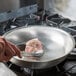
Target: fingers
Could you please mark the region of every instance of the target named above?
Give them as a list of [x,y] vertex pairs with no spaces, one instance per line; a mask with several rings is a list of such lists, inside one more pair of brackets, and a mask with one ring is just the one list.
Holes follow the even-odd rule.
[[6,52],[4,52],[5,56],[8,56],[5,58],[10,57],[11,57],[15,55],[15,51],[14,50],[8,42],[3,38],[3,40],[5,44],[4,48],[5,47],[4,51]]
[[8,42],[11,47],[15,52],[15,55],[21,58],[20,49],[13,44],[9,42]]
[[20,51],[16,46],[11,43],[7,41],[2,37],[0,35],[0,51],[1,49],[0,56],[0,61],[9,61],[13,56],[17,55],[17,56],[21,57],[20,52]]
[[8,46],[4,51],[3,49],[3,51],[0,55],[0,61],[6,62],[10,60],[14,55],[14,54],[10,48],[10,51]]
[[5,51],[4,54],[4,61],[8,62],[6,61],[9,61],[13,56],[15,54],[10,51]]
[[8,53],[6,52],[11,53],[9,54],[14,56],[16,52],[14,50],[11,45],[7,42],[6,43],[7,46],[5,46],[5,52]]
[[6,56],[2,55],[1,57],[0,55],[0,62],[7,62],[13,57],[9,56]]
[[11,57],[16,56],[17,56],[21,58],[20,49],[15,46],[15,45],[8,41],[7,41],[2,37],[0,37],[0,42],[2,46],[0,46],[0,49],[3,48],[2,51],[4,51],[1,56],[4,56],[2,57],[4,58],[1,57],[1,59],[8,61]]
[[8,47],[9,48],[8,51],[11,52],[11,53],[13,56],[17,56],[21,58],[20,51],[15,45],[8,41],[7,42],[4,38],[4,40]]
[[11,53],[13,54],[14,57],[16,55],[21,58],[20,51],[15,45],[8,41],[7,42],[4,38],[5,43],[8,45],[9,49],[10,51],[11,49]]
[[4,48],[4,44],[2,43],[0,43],[0,54],[1,54]]
[[5,55],[5,51],[3,51],[0,55],[0,62],[5,62],[9,61],[12,57],[12,56],[9,52],[8,54],[10,55]]

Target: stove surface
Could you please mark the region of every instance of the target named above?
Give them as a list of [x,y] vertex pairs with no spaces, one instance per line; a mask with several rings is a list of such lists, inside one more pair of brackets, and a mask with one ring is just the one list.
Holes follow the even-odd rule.
[[64,71],[66,71],[65,68],[63,68],[65,62],[63,62],[60,64],[54,67],[46,69],[42,69],[36,70],[37,69],[33,70],[32,70],[28,68],[23,68],[14,64],[13,64],[10,62],[7,63],[9,68],[13,71],[19,76],[67,76],[71,75],[67,72]]
[[46,69],[42,69],[36,70],[37,69],[33,70],[32,70],[28,68],[23,68],[14,64],[13,64],[10,62],[7,63],[7,65],[12,71],[16,73],[17,76],[76,76],[76,60],[69,60],[67,59],[58,65],[54,67]]
[[[8,62],[7,64],[9,68],[17,74],[17,76],[76,76],[76,60],[75,56],[73,60],[72,57],[70,58],[67,57],[67,59],[65,61],[58,65],[54,67],[43,70],[32,70],[27,68],[23,68],[11,63],[12,62]],[[27,26],[33,25],[40,25],[40,24],[54,27],[60,28],[60,26],[61,25],[63,24],[64,25],[65,23],[65,27],[68,23],[70,27],[72,25],[73,27],[76,23],[76,22],[71,22],[71,24],[69,24],[70,22],[70,20],[66,19],[66,20],[62,17],[57,15],[57,14],[52,16],[51,16],[50,20],[51,20],[50,24],[47,24],[47,22],[34,19],[35,18],[31,19],[33,18],[30,19],[29,17],[23,17],[16,19],[10,20],[4,24],[2,25],[6,25],[6,26],[3,31],[3,32],[7,32],[7,31],[12,29],[15,28],[25,26],[28,22],[29,25]],[[72,32],[73,31],[73,33],[71,34],[76,35],[76,31],[75,30],[76,30],[74,27],[74,30],[72,30],[72,31],[66,28],[61,28],[62,29],[68,32]],[[58,26],[56,25],[60,25],[59,26]],[[76,53],[76,51],[74,52]],[[74,55],[76,56],[76,54]],[[76,36],[75,37],[76,39]]]

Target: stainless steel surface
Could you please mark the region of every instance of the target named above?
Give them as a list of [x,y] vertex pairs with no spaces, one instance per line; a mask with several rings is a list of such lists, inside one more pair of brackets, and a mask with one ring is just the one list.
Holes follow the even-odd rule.
[[44,9],[48,11],[50,11],[50,13],[57,13],[63,16],[64,17],[68,18],[72,20],[76,20],[76,0],[44,0]]
[[23,27],[12,30],[8,32],[3,35],[6,39],[12,42],[17,45],[23,43],[24,43],[31,39],[36,38],[37,38],[42,42],[43,46],[44,53],[42,57],[36,58],[38,57],[27,57],[24,51],[21,51],[22,57],[23,58],[20,58],[16,57],[16,56],[11,59],[10,61],[13,63],[23,67],[26,67],[34,69],[41,69],[51,67],[56,65],[65,59],[67,55],[71,52],[75,45],[75,41],[74,40],[71,36],[72,35],[70,35],[66,32],[60,29],[55,28],[51,27],[43,26],[33,26],[29,27],[26,27],[28,28]]

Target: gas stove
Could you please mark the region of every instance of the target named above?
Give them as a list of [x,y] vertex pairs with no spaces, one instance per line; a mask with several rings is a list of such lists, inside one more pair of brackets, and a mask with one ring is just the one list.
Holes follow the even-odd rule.
[[[52,27],[55,27],[66,31],[71,34],[72,34],[73,37],[76,38],[76,33],[75,29],[76,31],[75,26],[76,28],[75,24],[76,23],[72,21],[57,14],[51,15],[52,16],[44,15],[43,16],[39,14],[30,14],[32,15],[22,16],[24,17],[15,18],[11,20],[9,20],[6,22],[0,24],[4,25],[6,26],[1,28],[3,28],[3,30],[2,34],[10,30],[12,30],[19,27],[26,26],[26,27],[31,26],[40,25],[38,26],[43,25],[44,27],[44,25]],[[15,72],[18,76],[44,76],[42,75],[47,76],[51,76],[49,75],[54,76],[76,76],[76,56],[75,58],[76,54],[76,51],[74,50],[75,51],[71,52],[64,62],[63,62],[56,66],[51,68],[38,70],[33,70],[28,68],[24,68],[16,65],[10,62],[7,62],[6,64],[9,68],[10,69]],[[73,27],[70,26],[72,25]]]
[[41,69],[35,70],[37,69],[34,70],[26,68],[23,68],[14,64],[13,64],[10,62],[8,62],[8,67],[13,71],[19,76],[51,76],[49,75],[54,76],[69,76],[69,73],[65,72],[62,67],[62,69],[59,68],[61,67],[57,65],[57,66],[51,68],[45,69]]

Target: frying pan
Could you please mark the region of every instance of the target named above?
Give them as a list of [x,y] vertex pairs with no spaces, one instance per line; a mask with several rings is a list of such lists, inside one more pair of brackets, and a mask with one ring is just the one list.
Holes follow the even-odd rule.
[[[24,51],[21,51],[22,58],[18,58],[17,56],[14,56],[10,61],[13,63],[22,67],[24,67],[32,69],[43,69],[55,66],[56,65],[63,61],[70,52],[71,52],[75,45],[75,41],[74,40],[71,36],[71,35],[64,31],[60,29],[52,27],[46,26],[41,26],[35,25],[37,26],[26,27],[28,28],[24,27],[17,28],[13,30],[7,32],[2,36],[6,37],[4,38],[10,41],[16,45],[21,49],[21,50],[24,49],[25,45],[22,44],[24,44],[29,40],[35,38],[37,38],[42,42],[43,46],[44,54],[40,57],[27,57]],[[19,46],[17,45],[20,45],[21,43],[21,46]]]
[[57,13],[61,15],[66,18],[68,18],[72,20],[75,20],[76,22],[76,3],[75,5],[76,1],[76,0],[44,0],[44,9],[50,12],[50,14],[53,13]]

